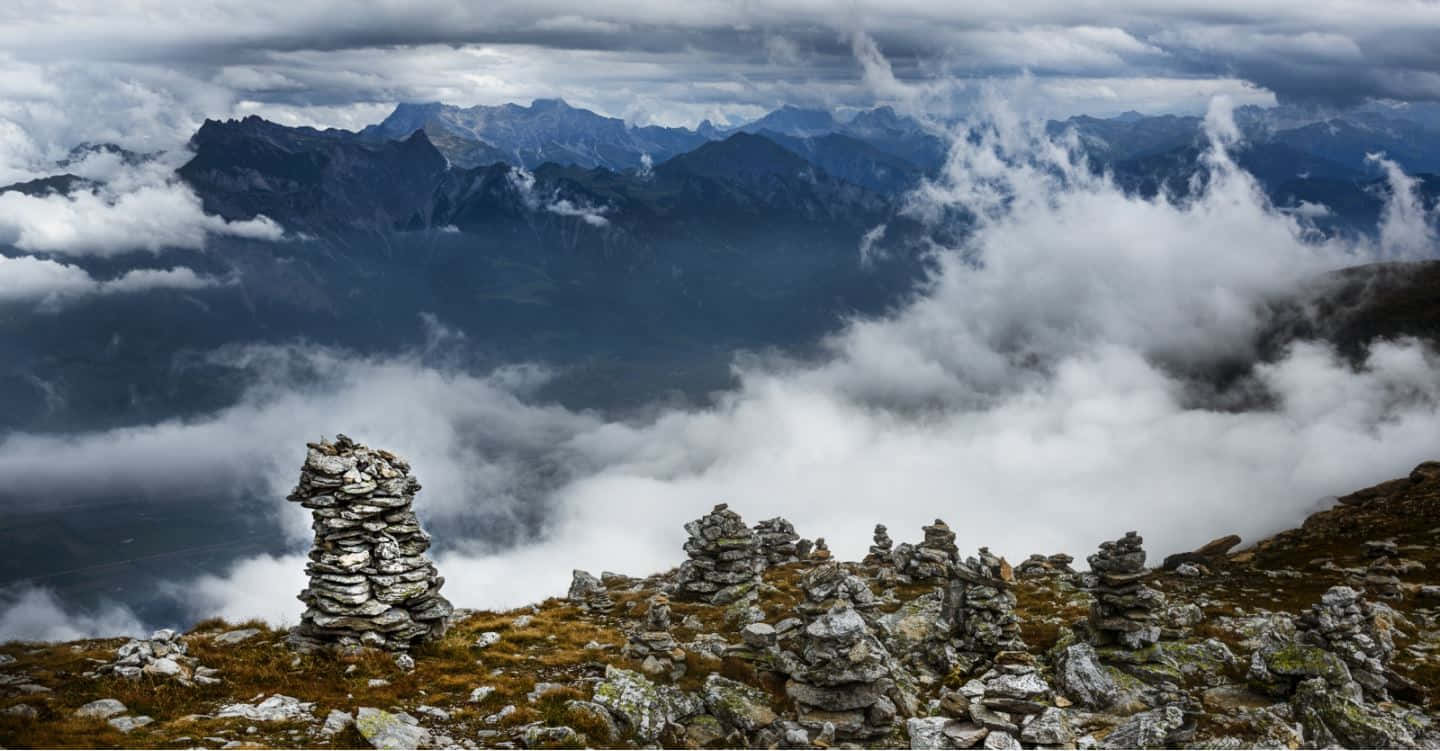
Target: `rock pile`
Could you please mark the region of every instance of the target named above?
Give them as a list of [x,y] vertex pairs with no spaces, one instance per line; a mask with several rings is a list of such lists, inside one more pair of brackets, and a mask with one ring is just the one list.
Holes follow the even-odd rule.
[[686,670],[685,655],[670,632],[671,626],[669,599],[665,594],[660,593],[651,597],[640,629],[631,635],[625,651],[628,657],[642,660],[642,671],[653,678],[664,677],[674,680],[683,676]]
[[1033,656],[1023,651],[1007,651],[996,654],[994,666],[976,680],[968,682],[959,692],[968,699],[969,716],[974,726],[990,731],[985,738],[985,748],[1020,748],[1023,741],[1027,746],[1074,747],[1074,734],[1069,725],[1067,715],[1052,705],[1053,691],[1040,673]]
[[867,615],[881,603],[862,578],[849,572],[840,562],[830,561],[811,569],[801,580],[801,588],[806,598],[796,607],[802,617],[811,618],[818,617],[839,604],[844,604]]
[[309,585],[298,597],[307,606],[300,623],[290,634],[290,644],[297,649],[376,647],[398,652],[443,635],[452,606],[440,593],[444,580],[425,555],[431,539],[420,527],[410,504],[421,487],[405,461],[387,451],[370,449],[338,434],[334,442],[310,443],[298,485],[288,498],[312,510],[315,538],[307,566]]
[[1063,553],[1048,556],[1040,554],[1033,554],[1024,561],[1015,566],[1015,574],[1021,578],[1029,579],[1058,574],[1072,574],[1073,570],[1070,564],[1074,561],[1073,557]]
[[171,679],[185,686],[212,685],[220,683],[217,670],[199,665],[198,660],[187,655],[188,647],[175,630],[163,629],[154,632],[148,639],[131,639],[116,650],[116,661],[99,667],[92,675],[114,675],[133,680],[148,678]]
[[1163,594],[1144,585],[1146,553],[1143,548],[1143,538],[1131,530],[1120,540],[1102,543],[1098,552],[1086,558],[1097,581],[1092,590],[1095,599],[1090,610],[1089,626],[1095,646],[1119,645],[1131,649],[1139,649],[1158,642],[1161,628],[1156,624],[1157,612],[1165,603]]
[[754,531],[759,543],[761,554],[768,566],[775,566],[798,561],[797,543],[800,539],[791,523],[783,518],[777,517],[772,519],[762,521],[755,526]]
[[715,506],[709,514],[684,526],[690,536],[684,547],[689,559],[680,566],[676,591],[681,599],[706,600],[715,604],[728,604],[749,595],[758,584],[763,566],[759,539],[737,513],[729,510],[726,503]]
[[800,662],[786,683],[786,694],[795,702],[798,722],[810,731],[824,733],[831,726],[837,740],[859,740],[875,738],[891,733],[898,707],[888,695],[893,687],[887,667],[888,653],[856,609],[846,602],[838,602],[809,623],[801,634]]
[[877,524],[874,529],[873,536],[873,542],[863,563],[870,566],[887,566],[892,565],[893,547],[893,542],[889,535],[885,524]]
[[572,573],[572,581],[567,594],[567,599],[571,602],[577,604],[587,613],[608,613],[612,611],[615,604],[602,580],[583,570],[575,569]]
[[942,616],[950,625],[953,644],[958,655],[962,672],[967,673],[990,662],[994,656],[1003,651],[1023,651],[1025,647],[1019,631],[1019,621],[1015,613],[1016,598],[1003,575],[1003,561],[982,547],[977,557],[971,557],[952,566],[942,606]]
[[916,581],[941,580],[947,578],[949,566],[958,558],[958,550],[955,544],[955,535],[944,521],[936,519],[934,523],[923,527],[924,539],[917,545],[904,543],[895,549],[895,558],[899,564],[900,572]]
[[1364,578],[1364,584],[1366,592],[1380,598],[1389,599],[1398,599],[1402,598],[1401,583],[1398,577],[1401,569],[1392,561],[1399,553],[1398,547],[1393,539],[1365,542],[1365,555],[1370,559]]
[[1366,695],[1377,700],[1388,700],[1387,685],[1388,665],[1394,650],[1393,640],[1388,631],[1377,628],[1372,608],[1357,591],[1349,587],[1338,586],[1330,588],[1315,605],[1298,619],[1297,642],[1318,647],[1339,657],[1348,667],[1351,678],[1361,685]]

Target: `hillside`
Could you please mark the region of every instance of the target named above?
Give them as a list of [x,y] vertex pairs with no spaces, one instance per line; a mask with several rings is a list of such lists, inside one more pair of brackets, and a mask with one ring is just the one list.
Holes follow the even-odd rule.
[[[722,506],[692,526],[686,566],[641,580],[578,573],[569,595],[508,612],[454,612],[446,635],[397,660],[382,651],[354,650],[344,656],[293,653],[283,633],[261,623],[202,622],[183,635],[0,646],[0,743],[6,746],[191,747],[570,747],[584,745],[823,747],[839,744],[908,747],[1435,747],[1440,675],[1440,463],[1427,462],[1405,477],[1346,495],[1296,528],[1232,552],[1237,540],[1223,538],[1145,570],[1138,537],[1122,537],[1072,572],[1066,556],[1037,556],[1013,566],[986,553],[957,556],[945,525],[926,526],[924,542],[892,546],[883,528],[864,562],[833,562],[822,541],[800,540],[781,519],[762,522],[753,536]],[[763,569],[759,581],[716,589],[710,582],[744,556],[710,556],[749,550]],[[116,673],[117,652],[132,656],[134,680]]]

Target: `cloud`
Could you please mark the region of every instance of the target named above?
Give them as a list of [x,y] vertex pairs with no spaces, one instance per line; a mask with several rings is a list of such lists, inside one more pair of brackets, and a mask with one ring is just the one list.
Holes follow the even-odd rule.
[[106,603],[95,609],[69,609],[48,589],[23,586],[0,589],[0,639],[24,641],[67,641],[85,638],[135,636],[143,635],[147,631],[137,618],[123,605]]
[[163,184],[138,186],[127,192],[115,192],[109,189],[81,190],[68,196],[55,194],[32,196],[13,191],[0,193],[0,242],[30,252],[107,256],[138,250],[154,252],[176,248],[199,249],[205,247],[207,235],[214,234],[275,241],[284,239],[284,229],[267,217],[232,222],[204,212],[199,197],[181,182],[167,182]]
[[80,298],[99,295],[132,294],[159,289],[194,290],[225,285],[230,281],[200,275],[186,267],[163,269],[131,269],[112,279],[98,280],[79,267],[52,260],[26,256],[12,257],[0,256],[0,303],[36,303],[40,310],[53,311]]
[[[281,500],[296,477],[306,440],[339,431],[409,457],[423,485],[416,509],[437,540],[436,556],[459,606],[510,606],[561,593],[573,567],[647,574],[679,564],[684,524],[723,500],[752,521],[783,514],[806,536],[824,536],[845,559],[864,555],[872,525],[883,522],[903,541],[937,515],[952,523],[963,549],[986,544],[1015,560],[1033,552],[1087,554],[1101,540],[1138,528],[1156,556],[1234,532],[1250,540],[1296,523],[1331,496],[1396,476],[1440,451],[1440,357],[1416,341],[1377,342],[1357,367],[1318,342],[1298,342],[1272,362],[1256,362],[1251,343],[1266,321],[1262,309],[1329,270],[1389,257],[1384,242],[1317,238],[1298,218],[1276,209],[1226,152],[1233,127],[1221,102],[1208,118],[1209,178],[1186,202],[1130,195],[1078,163],[1070,148],[1002,111],[963,130],[943,175],[916,191],[917,217],[969,212],[976,224],[957,246],[937,251],[937,271],[914,298],[887,316],[849,321],[812,360],[741,355],[733,366],[739,385],[703,408],[661,406],[625,417],[579,412],[533,401],[548,372],[531,366],[474,372],[445,357],[445,348],[470,346],[432,318],[425,353],[379,357],[299,344],[238,346],[211,356],[252,383],[238,403],[210,415],[71,436],[12,434],[0,441],[0,474],[21,495],[58,499],[77,493],[166,493],[199,486],[230,489],[237,501],[281,517],[297,553],[309,538],[304,512]],[[295,619],[298,558],[283,556],[240,561],[228,572],[181,583],[177,592],[198,593],[194,613]],[[1221,394],[1205,375],[1218,363],[1251,363],[1248,376]]]

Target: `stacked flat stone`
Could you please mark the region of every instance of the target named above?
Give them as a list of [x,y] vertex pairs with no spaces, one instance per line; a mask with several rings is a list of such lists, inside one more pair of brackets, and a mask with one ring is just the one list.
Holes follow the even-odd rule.
[[[835,738],[851,741],[882,737],[892,730],[897,713],[896,703],[889,697],[895,686],[888,667],[890,655],[851,601],[863,601],[870,592],[858,578],[845,573],[837,562],[825,566],[825,574],[806,578],[806,606],[801,611],[811,618],[799,635],[802,647],[785,684],[785,692],[795,703],[796,719],[810,731],[829,732],[827,725],[834,729]],[[828,609],[820,610],[828,602]]]
[[977,679],[966,684],[960,691],[969,698],[968,713],[974,725],[988,730],[986,748],[1048,747],[1073,748],[1073,735],[1063,717],[1052,705],[1053,691],[1042,675],[1034,657],[1023,650],[1019,651],[1006,651],[996,654],[993,666]]
[[1352,678],[1361,685],[1367,696],[1377,700],[1388,700],[1388,665],[1395,648],[1388,630],[1377,628],[1372,607],[1355,589],[1343,586],[1330,588],[1315,605],[1298,619],[1297,642],[1321,648],[1334,654],[1347,664]]
[[373,647],[400,652],[443,635],[453,606],[439,593],[444,581],[425,554],[431,539],[419,526],[410,504],[421,487],[405,461],[386,451],[369,449],[340,434],[334,442],[310,443],[298,485],[288,498],[312,510],[315,538],[307,566],[310,582],[298,597],[307,607],[289,638],[292,647],[306,651],[324,647],[346,650],[361,647]]
[[1388,555],[1371,559],[1366,571],[1364,582],[1366,592],[1378,597],[1386,599],[1399,599],[1403,596],[1399,576],[1400,570]]
[[942,618],[949,624],[952,642],[964,673],[968,673],[980,666],[991,664],[997,654],[1007,651],[1023,651],[1025,647],[1019,628],[1019,620],[1015,614],[1016,597],[1003,574],[1004,562],[984,547],[978,555],[952,565],[942,603]]
[[917,581],[942,580],[947,579],[950,566],[958,557],[958,550],[955,544],[955,535],[943,520],[936,519],[934,524],[922,527],[924,538],[918,545],[903,544],[896,550],[894,555],[901,573],[906,575]]
[[1048,556],[1040,554],[1032,554],[1026,560],[1015,566],[1015,574],[1021,578],[1031,579],[1044,577],[1057,574],[1071,574],[1073,570],[1070,565],[1074,561],[1073,557],[1065,554],[1056,554]]
[[883,524],[877,524],[874,529],[873,536],[873,543],[870,547],[868,553],[863,562],[867,565],[874,566],[886,566],[892,564],[893,548],[893,540],[889,537],[887,527]]
[[650,598],[640,629],[630,635],[625,651],[627,656],[642,660],[642,671],[653,677],[667,677],[672,680],[682,677],[686,671],[685,652],[679,647],[671,632],[671,620],[669,600],[665,594],[659,593]]
[[578,605],[587,613],[595,613],[606,614],[614,610],[615,604],[602,580],[583,570],[575,569],[572,573],[572,582],[567,593],[567,600]]
[[813,549],[810,552],[809,559],[817,561],[827,561],[832,558],[832,554],[824,537],[815,540]]
[[1118,645],[1131,649],[1139,649],[1158,642],[1161,628],[1156,623],[1158,612],[1165,604],[1163,594],[1144,585],[1142,580],[1147,574],[1142,538],[1132,530],[1119,540],[1102,543],[1098,552],[1087,558],[1093,573],[1098,581],[1092,591],[1094,598],[1090,612],[1089,625],[1093,642],[1097,647]]
[[705,600],[715,604],[727,604],[748,596],[759,583],[763,566],[759,540],[754,531],[747,527],[741,517],[722,503],[715,506],[709,514],[684,526],[690,536],[684,547],[689,559],[680,566],[676,591],[680,599]]
[[777,517],[772,519],[762,521],[755,526],[754,531],[758,539],[762,556],[767,566],[776,566],[799,561],[796,544],[800,539],[791,523],[783,518]]

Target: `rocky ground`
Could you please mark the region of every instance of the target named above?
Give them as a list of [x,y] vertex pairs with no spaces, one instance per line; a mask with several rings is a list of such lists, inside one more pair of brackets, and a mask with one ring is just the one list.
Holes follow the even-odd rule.
[[572,747],[576,746],[1021,748],[1210,747],[1440,747],[1440,463],[1426,463],[1406,477],[1343,497],[1300,527],[1244,548],[1227,538],[1163,561],[1143,560],[1143,539],[1120,534],[1084,565],[1062,556],[1036,556],[1013,565],[985,552],[962,554],[942,523],[926,527],[923,541],[893,547],[883,528],[865,562],[835,562],[824,545],[798,539],[782,520],[768,520],[752,535],[723,507],[692,524],[685,567],[643,580],[578,574],[570,595],[506,613],[456,611],[444,636],[399,657],[379,650],[301,654],[265,624],[200,623],[187,634],[160,632],[148,639],[0,645],[0,745],[8,747]]

